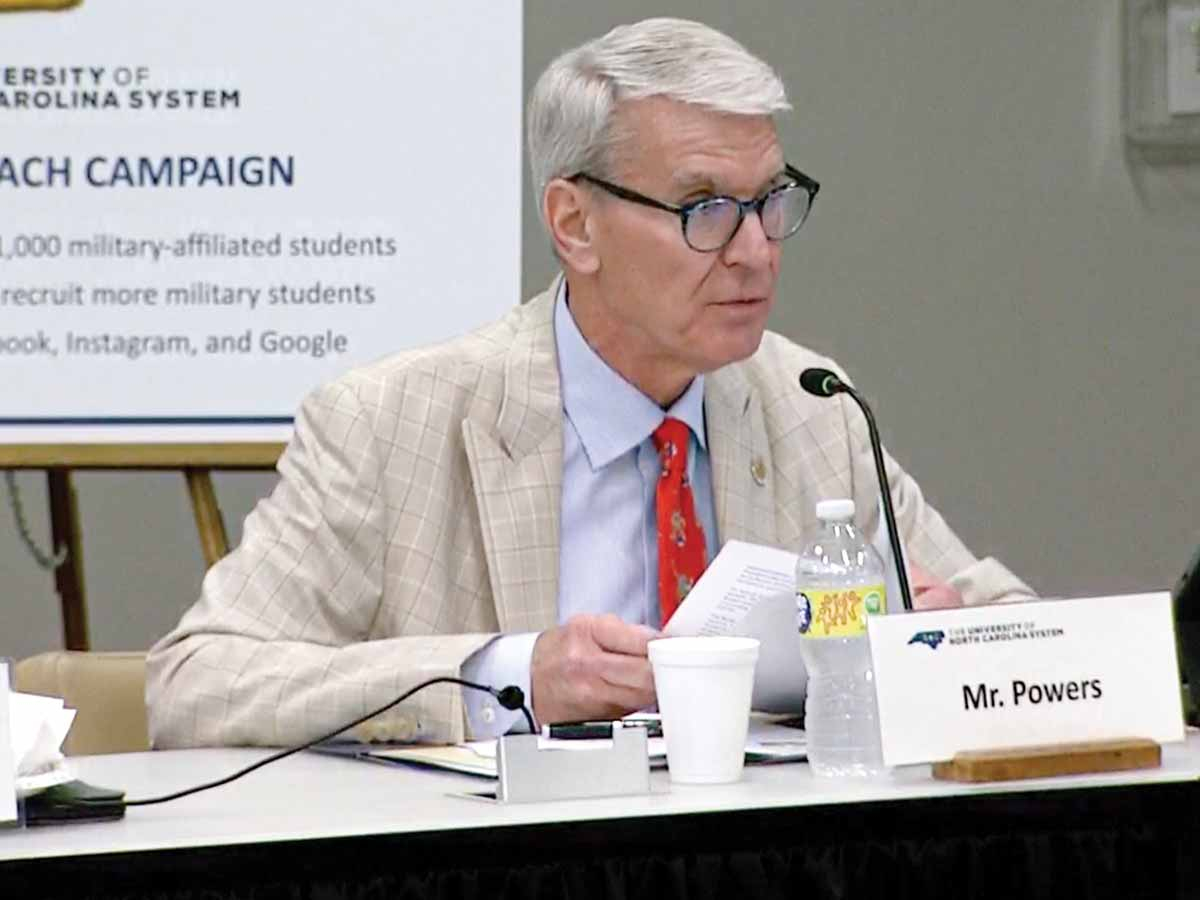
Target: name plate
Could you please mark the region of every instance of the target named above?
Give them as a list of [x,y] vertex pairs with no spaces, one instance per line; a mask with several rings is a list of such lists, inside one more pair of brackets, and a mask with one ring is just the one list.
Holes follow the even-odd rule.
[[1159,593],[1007,604],[870,617],[868,625],[878,698],[883,756],[887,766],[947,760],[957,752],[1141,736],[1160,742],[1184,740],[1184,725],[1170,594]]

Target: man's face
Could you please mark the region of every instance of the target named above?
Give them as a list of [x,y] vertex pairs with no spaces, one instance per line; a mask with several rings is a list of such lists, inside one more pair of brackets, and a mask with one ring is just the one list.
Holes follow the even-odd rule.
[[[695,375],[750,356],[759,345],[775,295],[782,245],[766,240],[758,215],[747,213],[733,239],[722,250],[704,253],[691,249],[683,238],[679,216],[614,197],[596,189],[592,226],[599,266],[595,276],[596,292],[580,323],[592,344],[610,364],[660,403],[670,402]],[[658,97],[623,103],[616,123],[629,138],[618,148],[613,181],[653,198],[676,205],[719,194],[745,199],[758,196],[783,179],[784,160],[771,117],[725,115]]]

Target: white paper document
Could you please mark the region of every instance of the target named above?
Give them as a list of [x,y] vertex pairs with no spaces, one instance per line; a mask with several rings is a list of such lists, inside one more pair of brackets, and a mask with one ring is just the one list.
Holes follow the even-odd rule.
[[664,630],[666,636],[733,635],[757,638],[760,642],[752,703],[753,709],[773,712],[802,712],[807,678],[801,655],[801,640],[795,620],[795,576],[796,554],[777,548],[730,540],[723,547],[673,615]]

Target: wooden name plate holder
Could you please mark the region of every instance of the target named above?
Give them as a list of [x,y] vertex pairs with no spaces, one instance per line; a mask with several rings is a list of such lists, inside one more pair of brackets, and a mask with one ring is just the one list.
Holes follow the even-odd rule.
[[1140,738],[1128,738],[1103,741],[964,752],[956,754],[953,759],[936,763],[932,767],[934,778],[960,782],[978,782],[1007,781],[1063,775],[1155,768],[1161,766],[1161,746],[1152,740]]

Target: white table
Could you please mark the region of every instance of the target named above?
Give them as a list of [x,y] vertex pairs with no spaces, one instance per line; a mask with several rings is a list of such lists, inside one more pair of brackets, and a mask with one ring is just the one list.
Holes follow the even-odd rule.
[[[103,896],[110,881],[114,895],[131,896],[152,886],[163,896],[201,881],[216,893],[231,880],[264,877],[281,889],[289,868],[300,867],[294,883],[343,884],[343,867],[377,879],[409,870],[431,873],[473,866],[491,872],[507,866],[527,873],[549,865],[587,867],[676,855],[684,867],[708,857],[728,862],[739,855],[767,849],[784,859],[806,849],[894,843],[884,857],[941,840],[989,842],[1011,832],[1025,841],[1095,829],[1098,835],[1127,826],[1141,830],[1129,839],[1167,850],[1174,819],[1200,800],[1200,736],[1192,733],[1185,744],[1165,746],[1162,769],[979,786],[934,782],[927,767],[906,767],[874,781],[816,779],[805,764],[747,767],[742,783],[725,786],[671,786],[664,772],[653,773],[651,795],[551,803],[500,805],[460,795],[489,788],[490,782],[471,777],[304,753],[272,764],[232,784],[157,806],[131,807],[122,821],[0,831],[0,897],[41,896],[49,874]],[[267,750],[227,749],[162,752],[77,758],[73,762],[79,777],[93,784],[124,789],[129,799],[154,796],[225,775],[265,755]],[[1196,835],[1196,813],[1186,828]]]

